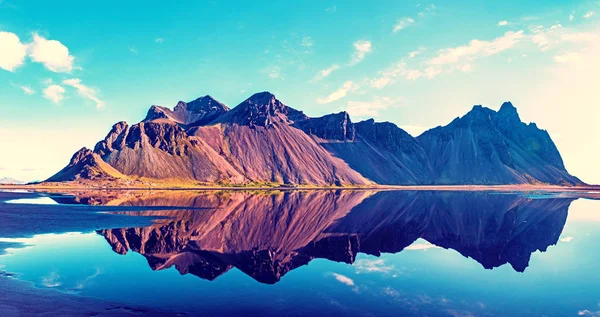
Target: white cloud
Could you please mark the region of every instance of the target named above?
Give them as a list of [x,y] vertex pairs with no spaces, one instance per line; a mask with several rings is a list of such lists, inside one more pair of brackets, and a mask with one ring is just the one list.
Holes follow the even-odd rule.
[[600,311],[596,311],[583,310],[579,311],[578,310],[578,315],[581,316],[596,317],[600,317]]
[[35,33],[33,35],[33,42],[29,44],[28,50],[30,58],[35,62],[43,63],[48,70],[55,72],[70,72],[73,68],[74,57],[69,53],[69,49],[59,41],[55,40],[48,40]]
[[394,25],[393,32],[394,33],[395,33],[404,29],[408,27],[415,22],[415,20],[409,17],[404,17],[397,21],[398,22]]
[[571,14],[569,16],[569,21],[573,21],[575,17],[573,16],[575,15]]
[[509,21],[505,20],[501,21],[499,21],[498,24],[498,26],[505,26],[509,24]]
[[304,47],[309,47],[313,46],[313,41],[312,37],[308,36],[306,36],[302,38],[302,43],[300,44]]
[[262,73],[267,75],[269,78],[274,79],[281,78],[281,69],[279,66],[271,65],[269,66],[268,66],[261,71]]
[[358,41],[357,41],[353,44],[355,51],[352,56],[351,60],[350,65],[354,65],[360,62],[365,58],[366,54],[372,52],[372,44],[370,41],[364,40],[360,40]]
[[36,91],[29,86],[23,85],[18,85],[11,83],[14,87],[20,88],[26,95],[32,95],[36,93]]
[[22,65],[26,56],[27,50],[27,46],[22,43],[17,35],[13,33],[7,32],[0,32],[0,68],[12,72],[18,67]]
[[545,28],[542,26],[538,26],[531,28],[531,41],[540,48],[540,50],[544,52],[567,43],[576,44],[582,44],[586,45],[600,40],[600,35],[593,32],[580,32],[578,31],[574,32],[564,27],[560,24],[555,24],[549,28]]
[[318,72],[316,76],[315,76],[313,80],[316,81],[322,80],[324,78],[328,76],[333,72],[339,69],[340,69],[340,65],[336,64],[334,64],[329,67]]
[[583,18],[588,19],[594,16],[595,14],[595,12],[593,11],[590,11],[586,12],[583,16]]
[[62,283],[60,280],[60,275],[56,272],[51,272],[49,275],[42,278],[42,283],[45,287],[52,288],[60,286]]
[[77,78],[68,79],[63,81],[63,84],[70,86],[78,90],[79,95],[85,98],[92,100],[96,104],[96,108],[101,108],[104,106],[104,102],[100,100],[97,96],[98,92],[97,89],[92,88],[87,86],[83,84],[81,80]]
[[64,98],[65,89],[61,86],[59,85],[53,84],[44,89],[43,92],[44,97],[49,100],[56,104],[60,103]]
[[560,241],[563,242],[570,242],[575,238],[571,236],[566,236],[568,237],[561,238]]
[[381,89],[395,82],[396,78],[399,77],[403,78],[407,80],[415,80],[423,77],[428,78],[432,78],[438,75],[442,71],[437,67],[427,67],[423,70],[419,69],[410,68],[407,63],[404,59],[403,59],[389,67],[385,70],[380,72],[378,78],[372,79],[370,81],[370,85],[375,88]]
[[418,15],[421,19],[422,18],[431,13],[432,14],[436,13],[434,12],[436,8],[437,7],[433,4],[430,4],[422,11],[418,13]]
[[129,46],[129,50],[132,54],[136,55],[139,54],[139,53],[135,46],[131,46],[130,48]]
[[522,40],[525,37],[523,29],[516,32],[510,31],[499,37],[491,41],[473,40],[467,45],[451,48],[444,49],[440,50],[438,55],[427,62],[427,64],[435,66],[455,65],[461,63],[469,62],[480,57],[482,57],[494,55],[511,48]]
[[316,102],[319,104],[325,104],[333,102],[341,99],[347,96],[348,93],[357,89],[358,89],[358,86],[351,81],[346,81],[343,85],[342,87],[328,95],[328,96],[320,98],[317,98]]
[[392,107],[401,106],[405,99],[401,98],[380,97],[376,97],[371,101],[348,101],[348,107],[346,110],[350,115],[359,117],[372,116],[378,116],[380,111],[386,110]]
[[336,279],[337,280],[342,283],[349,286],[353,286],[355,285],[353,280],[350,278],[340,274],[334,273],[333,274],[333,275]]
[[356,261],[354,265],[356,268],[357,273],[371,273],[375,272],[382,273],[388,273],[394,270],[394,266],[386,265],[383,259],[369,260],[360,260]]
[[164,43],[164,38],[156,38],[155,41],[155,43],[161,44]]
[[577,52],[569,52],[560,54],[554,56],[554,60],[558,63],[576,63],[581,61],[582,57],[581,53]]
[[413,51],[409,52],[408,57],[408,59],[410,59],[414,58],[421,53],[421,50],[415,50],[417,51]]

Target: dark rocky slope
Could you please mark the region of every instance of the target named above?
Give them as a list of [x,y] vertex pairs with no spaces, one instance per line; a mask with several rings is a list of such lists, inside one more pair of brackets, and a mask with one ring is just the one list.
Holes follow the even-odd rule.
[[456,119],[446,126],[432,129],[425,132],[417,138],[425,150],[433,166],[434,184],[504,184],[541,183],[565,185],[576,185],[583,184],[579,179],[569,174],[566,170],[558,150],[547,132],[538,128],[534,123],[526,124],[521,121],[513,105],[507,101],[498,112],[481,106],[476,106],[464,116]]

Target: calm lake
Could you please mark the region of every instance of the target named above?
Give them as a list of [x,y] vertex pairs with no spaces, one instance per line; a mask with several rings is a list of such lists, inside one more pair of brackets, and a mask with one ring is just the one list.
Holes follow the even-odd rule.
[[[291,316],[314,315],[367,316],[600,316],[600,248],[600,200],[579,199],[573,195],[538,193],[400,191],[367,191],[213,192],[166,191],[162,192],[82,193],[75,195],[48,195],[10,199],[0,203],[0,210],[21,210],[25,219],[28,212],[43,212],[45,220],[36,223],[49,229],[42,231],[31,225],[21,235],[13,226],[0,227],[0,243],[12,244],[0,258],[0,270],[39,288],[52,288],[68,294],[97,298],[155,309],[185,313],[189,316]],[[80,213],[82,217],[75,227],[67,217]],[[80,204],[101,204],[84,210]],[[47,232],[30,236],[29,232]]]

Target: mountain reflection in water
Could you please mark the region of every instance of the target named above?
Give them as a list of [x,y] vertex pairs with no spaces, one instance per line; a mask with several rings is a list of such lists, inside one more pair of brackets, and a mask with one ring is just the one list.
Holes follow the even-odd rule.
[[262,283],[272,284],[277,282],[288,272],[317,258],[352,264],[359,252],[375,255],[400,252],[420,238],[440,247],[454,250],[478,262],[488,270],[508,263],[518,272],[526,271],[532,252],[543,251],[557,243],[567,218],[568,208],[573,199],[567,198],[530,199],[518,194],[475,192],[387,191],[298,191],[253,193],[233,191],[229,192],[161,192],[150,195],[138,195],[112,200],[108,204],[143,206],[181,206],[183,210],[149,211],[141,214],[167,216],[148,227],[111,229],[98,231],[118,254],[124,254],[131,250],[144,256],[153,270],[163,270],[174,266],[181,274],[192,274],[203,279],[213,280],[234,267]]

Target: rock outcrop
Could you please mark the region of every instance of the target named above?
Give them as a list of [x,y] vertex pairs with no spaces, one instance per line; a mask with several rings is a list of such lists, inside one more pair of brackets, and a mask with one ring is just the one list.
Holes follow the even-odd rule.
[[98,154],[84,147],[75,153],[72,157],[68,165],[60,171],[47,180],[50,182],[59,181],[74,181],[78,180],[87,181],[109,181],[119,179],[125,179],[126,177],[101,159]]

